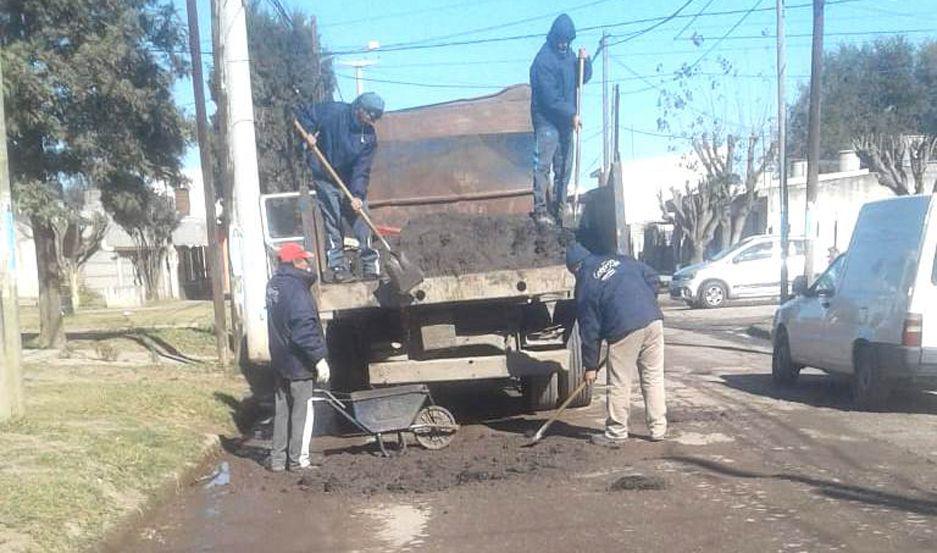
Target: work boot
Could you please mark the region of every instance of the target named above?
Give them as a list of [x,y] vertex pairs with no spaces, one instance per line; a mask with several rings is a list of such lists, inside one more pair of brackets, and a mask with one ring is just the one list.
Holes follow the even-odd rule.
[[269,471],[274,473],[278,473],[286,471],[286,464],[275,463],[268,459],[263,462],[264,468]]
[[611,438],[602,433],[598,434],[594,434],[590,436],[590,442],[594,445],[616,449],[626,442],[628,438]]
[[289,468],[289,472],[304,472],[318,469],[319,467],[318,465],[310,464],[303,465],[290,463]]
[[367,271],[363,273],[361,277],[363,281],[373,281],[380,280],[381,276],[380,273]]
[[350,281],[354,279],[353,275],[346,267],[340,266],[338,267],[331,268],[331,281],[334,283],[345,283]]

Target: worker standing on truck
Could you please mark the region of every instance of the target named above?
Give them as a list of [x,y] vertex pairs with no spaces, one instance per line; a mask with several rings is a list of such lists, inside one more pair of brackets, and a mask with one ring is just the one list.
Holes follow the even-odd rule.
[[[539,224],[553,224],[554,220],[561,224],[567,193],[567,186],[572,172],[574,157],[573,130],[582,124],[576,110],[579,65],[577,56],[571,51],[571,44],[576,36],[575,27],[569,15],[561,14],[554,20],[545,42],[534,59],[530,68],[531,102],[531,116],[535,134],[533,180],[534,210],[532,215]],[[580,49],[579,55],[584,58],[583,82],[588,82],[592,74],[591,60],[584,49]],[[547,194],[551,164],[553,172],[553,185],[548,206]]]
[[326,384],[329,379],[326,344],[320,324],[317,308],[309,288],[317,279],[308,260],[314,256],[295,243],[286,243],[278,252],[279,266],[267,285],[266,298],[270,357],[275,373],[275,413],[272,446],[267,464],[268,469],[275,472],[306,469],[313,465],[309,452],[314,420],[314,411],[312,397],[315,383]]
[[664,377],[664,357],[663,316],[657,301],[658,275],[652,268],[627,256],[596,256],[579,243],[573,243],[566,250],[566,266],[576,277],[575,295],[584,369],[584,381],[594,383],[599,365],[599,355],[602,339],[608,342],[607,381],[607,419],[604,433],[591,436],[593,444],[615,447],[629,437],[629,417],[632,381],[637,373],[646,409],[646,420],[652,442],[664,439],[667,429]]
[[367,194],[371,168],[377,146],[377,138],[373,125],[383,115],[384,101],[374,92],[365,92],[350,104],[342,102],[326,102],[299,107],[297,119],[308,132],[307,141],[310,147],[316,145],[348,187],[354,199],[349,201],[314,155],[309,157],[315,183],[316,196],[323,218],[327,242],[326,260],[333,282],[345,282],[354,279],[344,255],[343,224],[347,220],[359,245],[359,256],[362,279],[369,280],[380,278],[379,253],[372,247],[370,230],[360,214],[367,209]]

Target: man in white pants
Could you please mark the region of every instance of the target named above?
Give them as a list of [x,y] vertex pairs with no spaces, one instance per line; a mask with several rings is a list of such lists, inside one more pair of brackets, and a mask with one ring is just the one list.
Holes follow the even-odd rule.
[[592,435],[591,441],[598,445],[615,447],[629,438],[629,417],[632,380],[639,377],[646,410],[646,420],[650,439],[655,442],[664,439],[667,429],[664,377],[664,346],[662,314],[657,302],[658,275],[653,269],[627,256],[596,256],[576,242],[567,247],[566,266],[576,277],[576,293],[577,315],[582,343],[582,357],[585,370],[584,380],[594,383],[599,365],[599,353],[602,340],[608,341],[608,356],[607,419],[604,433]]
[[289,470],[305,470],[312,466],[309,450],[314,421],[314,413],[312,397],[315,383],[326,384],[329,378],[326,344],[310,288],[316,279],[308,260],[314,256],[295,243],[286,243],[278,252],[279,266],[268,284],[266,295],[269,343],[272,365],[275,371],[275,412],[273,438],[267,468],[274,472]]

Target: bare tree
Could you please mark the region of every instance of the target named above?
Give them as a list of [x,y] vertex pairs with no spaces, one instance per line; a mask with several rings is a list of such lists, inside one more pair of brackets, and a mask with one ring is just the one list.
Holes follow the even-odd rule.
[[[925,172],[929,161],[934,157],[937,150],[937,135],[910,135],[866,134],[854,139],[853,146],[861,160],[871,171],[875,173],[879,183],[898,195],[922,194],[926,191]],[[929,192],[937,192],[937,181],[931,185]]]
[[74,210],[70,210],[67,214],[52,221],[52,227],[55,244],[55,251],[58,263],[63,272],[70,294],[72,309],[76,310],[80,308],[80,277],[81,269],[84,265],[100,248],[108,228],[108,220],[102,213],[95,213],[90,216],[84,216]]
[[662,192],[657,196],[665,219],[674,225],[689,247],[689,262],[698,263],[703,261],[706,248],[711,243],[722,220],[723,214],[731,200],[724,185],[710,178],[706,178],[694,186],[687,182],[683,189],[673,188],[671,201],[665,200]]

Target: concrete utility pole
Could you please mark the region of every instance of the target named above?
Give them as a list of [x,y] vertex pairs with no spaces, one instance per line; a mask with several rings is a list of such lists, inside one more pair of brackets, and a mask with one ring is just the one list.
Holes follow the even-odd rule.
[[232,273],[231,286],[232,298],[240,298],[241,311],[239,317],[243,335],[247,338],[248,358],[264,356],[268,351],[265,306],[266,271],[259,268],[258,263],[266,258],[267,254],[261,229],[260,202],[260,188],[256,149],[249,55],[244,0],[221,0],[218,7],[220,28],[219,41],[222,51],[222,88],[228,102],[225,121],[229,161],[232,175],[232,200],[229,206],[229,253]]
[[199,145],[203,184],[208,248],[209,252],[209,265],[214,313],[214,326],[218,359],[222,366],[227,366],[229,361],[226,318],[224,298],[224,265],[221,240],[218,231],[215,207],[214,167],[211,143],[205,108],[205,100],[200,43],[200,36],[196,0],[187,0],[189,43],[193,69],[193,86],[194,90],[198,141]]
[[777,0],[776,5],[777,33],[777,91],[778,113],[778,164],[780,207],[781,261],[780,293],[781,303],[785,302],[789,297],[789,271],[788,266],[789,232],[786,143],[786,120],[787,116],[785,90],[786,68],[786,60],[784,26],[784,0]]
[[823,39],[824,13],[824,0],[813,0],[813,37],[808,126],[806,199],[805,216],[805,266],[804,273],[808,284],[812,283],[814,276],[814,255],[816,228],[816,202],[818,182],[818,167],[820,155],[820,127]]
[[364,92],[363,79],[363,69],[367,67],[378,63],[374,60],[360,59],[362,60],[356,60],[341,62],[341,64],[355,69],[356,96],[360,95]]
[[0,66],[0,215],[2,227],[0,234],[0,324],[3,361],[0,367],[0,422],[24,413],[21,364],[21,338],[18,319],[18,311],[16,283],[15,246],[16,242],[10,180],[8,167],[7,146],[2,88],[2,66]]

